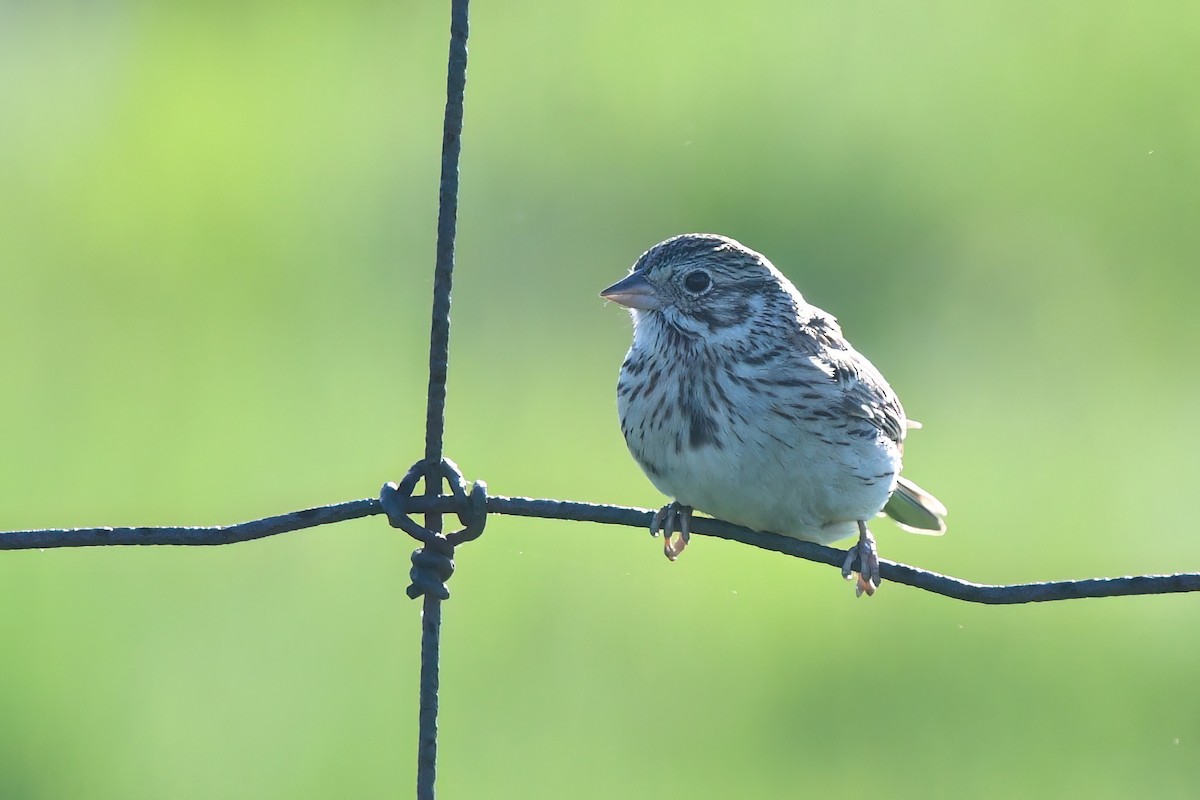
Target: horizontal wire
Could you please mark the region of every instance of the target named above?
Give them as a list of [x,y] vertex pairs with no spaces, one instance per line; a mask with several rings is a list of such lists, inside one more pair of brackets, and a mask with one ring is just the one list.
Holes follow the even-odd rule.
[[[366,498],[224,526],[194,527],[118,527],[51,529],[0,532],[0,550],[37,549],[114,545],[225,545],[385,513],[378,499]],[[1200,573],[1145,575],[1016,584],[978,584],[880,558],[881,576],[886,580],[963,601],[987,604],[1014,604],[1086,598],[1190,592],[1200,591]],[[648,528],[655,512],[650,509],[522,497],[488,496],[487,511],[495,514]],[[846,557],[846,551],[788,537],[754,531],[716,519],[693,516],[691,533],[721,538],[840,568]],[[451,496],[427,497],[415,496],[406,500],[406,511],[415,514],[429,512],[456,513],[460,502]]]

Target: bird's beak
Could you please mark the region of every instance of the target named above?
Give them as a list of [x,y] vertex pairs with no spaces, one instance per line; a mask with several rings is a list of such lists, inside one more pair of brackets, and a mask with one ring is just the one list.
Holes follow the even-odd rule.
[[647,280],[642,272],[634,272],[601,292],[601,297],[632,309],[649,310],[658,309],[661,305],[660,299],[653,285]]

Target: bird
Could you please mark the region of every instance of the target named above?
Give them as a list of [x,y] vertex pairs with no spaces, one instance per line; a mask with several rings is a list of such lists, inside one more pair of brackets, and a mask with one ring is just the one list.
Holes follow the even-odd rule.
[[688,544],[693,509],[751,529],[826,544],[858,534],[857,544],[849,549],[841,573],[856,580],[856,596],[873,595],[880,584],[878,549],[867,523],[883,512],[908,531],[937,535],[945,531],[946,506],[900,473],[906,432],[921,425],[908,419],[897,396],[878,369],[846,340],[834,316],[807,302],[788,278],[763,255],[728,237],[705,232],[671,236],[643,252],[625,277],[602,291],[599,296],[630,310],[634,337],[618,374],[617,405],[621,429],[632,456],[655,487],[673,500],[653,515],[651,534],[663,533],[664,553],[673,562]]

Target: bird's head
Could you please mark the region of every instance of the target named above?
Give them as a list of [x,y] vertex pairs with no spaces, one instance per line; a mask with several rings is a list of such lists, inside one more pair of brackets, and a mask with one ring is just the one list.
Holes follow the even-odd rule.
[[743,335],[758,321],[794,308],[802,299],[790,282],[761,254],[728,237],[712,234],[682,234],[656,244],[640,256],[628,276],[604,290],[600,296],[631,309],[636,329],[647,319],[657,320],[689,338],[702,338],[712,343]]

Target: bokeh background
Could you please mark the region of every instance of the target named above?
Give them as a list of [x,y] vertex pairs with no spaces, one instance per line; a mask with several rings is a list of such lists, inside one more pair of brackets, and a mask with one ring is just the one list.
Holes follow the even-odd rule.
[[[626,454],[615,420],[614,380],[630,336],[628,317],[596,296],[653,242],[689,229],[725,232],[768,254],[812,301],[833,312],[927,427],[910,438],[906,469],[952,509],[945,538],[909,537],[882,520],[875,527],[884,556],[984,583],[1200,570],[1195,521],[1200,273],[1200,16],[1192,2],[640,2],[474,4],[448,407],[447,453],[494,492],[650,506],[663,502]],[[0,3],[0,529],[107,524],[219,524],[373,494],[420,457],[448,3]],[[445,797],[699,798],[876,795],[895,797],[1192,797],[1200,777],[1200,596],[1165,596],[987,609],[892,585],[861,601],[831,568],[702,538],[674,565],[638,530],[495,517],[483,539],[463,549],[445,613],[439,789]],[[377,798],[410,796],[415,770],[419,606],[404,597],[411,541],[375,518],[227,547],[0,552],[0,798]]]

